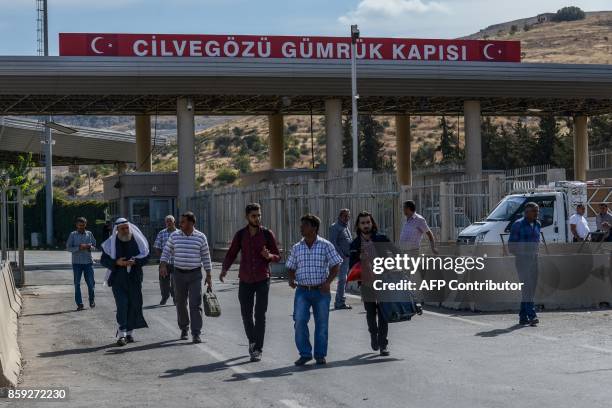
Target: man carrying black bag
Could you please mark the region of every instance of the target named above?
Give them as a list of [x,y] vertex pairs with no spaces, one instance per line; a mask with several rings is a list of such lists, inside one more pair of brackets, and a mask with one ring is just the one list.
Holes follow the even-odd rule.
[[377,256],[375,245],[377,243],[390,243],[390,240],[384,235],[378,233],[377,225],[372,216],[369,212],[363,211],[358,214],[356,218],[355,228],[357,234],[350,247],[350,258],[349,269],[353,268],[354,265],[361,262],[361,293],[364,304],[369,332],[371,336],[371,346],[374,351],[379,351],[381,356],[389,356],[390,352],[388,346],[388,323],[383,314],[380,304],[376,299],[376,295],[372,287],[372,283],[375,278],[372,268],[372,260]]

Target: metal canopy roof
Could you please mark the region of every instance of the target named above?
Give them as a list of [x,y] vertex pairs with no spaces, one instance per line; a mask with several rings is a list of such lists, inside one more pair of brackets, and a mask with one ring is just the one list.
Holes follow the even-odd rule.
[[[52,134],[55,142],[53,150],[53,165],[88,164],[127,162],[134,162],[136,152],[134,135],[127,133],[81,127],[72,127],[78,131],[73,134],[66,134],[52,130]],[[42,145],[44,126],[35,120],[10,117],[3,117],[0,121],[0,162],[16,162],[19,153],[29,152],[33,154],[33,158],[39,165],[43,163],[44,149]],[[158,136],[154,143],[158,146],[167,144],[166,138]]]
[[[350,107],[350,63],[343,60],[234,59],[230,58],[129,58],[107,57],[0,57],[0,114],[129,115],[146,113],[175,114],[177,96],[192,96],[196,114],[266,114],[279,112],[289,114],[323,113],[325,98],[336,97],[342,98],[345,111]],[[365,113],[382,114],[408,113],[423,115],[458,114],[463,111],[463,101],[467,99],[481,100],[482,115],[539,115],[552,113],[558,115],[612,113],[612,65],[454,62],[374,61],[358,62],[358,88],[360,96],[360,110]]]

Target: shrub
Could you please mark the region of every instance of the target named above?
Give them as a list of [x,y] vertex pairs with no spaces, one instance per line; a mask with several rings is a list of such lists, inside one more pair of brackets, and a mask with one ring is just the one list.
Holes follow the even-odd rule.
[[553,17],[553,21],[561,22],[562,21],[572,21],[581,20],[586,17],[585,12],[578,7],[574,6],[570,6],[568,7],[564,7],[558,10]]
[[239,174],[238,170],[235,170],[228,167],[223,167],[217,171],[217,174],[215,180],[221,184],[230,184],[234,182],[238,178]]

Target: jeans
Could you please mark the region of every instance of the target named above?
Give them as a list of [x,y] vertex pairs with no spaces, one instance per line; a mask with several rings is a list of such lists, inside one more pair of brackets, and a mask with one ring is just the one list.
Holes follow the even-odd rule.
[[159,279],[160,289],[161,295],[163,300],[167,300],[171,295],[174,300],[174,288],[172,276],[174,272],[174,267],[172,264],[168,264],[168,274],[163,277],[160,274]]
[[538,277],[538,264],[537,255],[530,254],[526,255],[520,255],[516,257],[515,262],[516,267],[519,280],[523,284],[522,293],[522,299],[520,307],[519,316],[520,320],[529,320],[537,317],[534,300]]
[[[174,282],[178,327],[182,330],[188,329],[191,322],[191,333],[194,335],[200,335],[203,324],[202,305],[203,300],[202,295],[202,285],[203,275],[200,268],[189,271],[183,271],[176,269],[172,275]],[[189,300],[189,311],[186,305]]]
[[270,284],[270,279],[254,283],[240,282],[238,294],[241,310],[242,318],[246,335],[250,344],[255,344],[254,349],[262,352],[265,333],[266,314],[268,303],[268,296]]
[[364,306],[366,311],[366,318],[369,332],[371,336],[376,338],[380,347],[383,348],[388,345],[388,341],[387,337],[388,333],[388,323],[384,317],[382,311],[377,302],[364,302]]
[[94,301],[94,289],[95,285],[93,265],[91,264],[72,264],[73,272],[75,292],[75,301],[77,305],[82,305],[83,303],[80,284],[82,275],[84,275],[85,281],[87,285],[88,289],[88,297],[90,302]]
[[347,280],[347,276],[349,271],[349,258],[344,258],[344,259],[339,269],[337,286],[334,306],[337,308],[345,305],[346,300],[345,296],[345,292]]
[[310,290],[299,287],[296,290],[294,300],[294,312],[293,314],[296,346],[301,357],[312,358],[312,346],[310,341],[308,323],[310,319],[310,312],[311,306],[315,324],[314,345],[314,358],[323,358],[327,356],[329,308],[331,301],[331,294],[327,293],[323,293],[319,290]]

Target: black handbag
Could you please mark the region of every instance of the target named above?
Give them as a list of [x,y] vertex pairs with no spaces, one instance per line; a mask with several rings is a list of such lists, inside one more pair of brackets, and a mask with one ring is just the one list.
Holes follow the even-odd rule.
[[219,317],[221,314],[221,310],[219,302],[217,297],[214,293],[209,286],[203,296],[203,303],[205,315],[209,317]]

